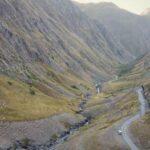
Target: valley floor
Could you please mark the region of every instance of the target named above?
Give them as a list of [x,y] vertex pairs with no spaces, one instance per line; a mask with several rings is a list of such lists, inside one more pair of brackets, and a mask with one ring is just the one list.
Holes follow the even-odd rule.
[[[0,126],[0,147],[5,150],[11,145],[12,145],[12,149],[16,149],[16,144],[13,144],[14,143],[19,140],[27,150],[29,145],[38,143],[38,145],[47,143],[51,139],[55,140],[64,132],[74,125],[85,119],[85,118],[90,116],[92,119],[88,124],[78,129],[65,140],[62,143],[56,144],[55,149],[60,150],[92,150],[90,149],[99,150],[128,150],[130,149],[123,139],[121,135],[118,134],[118,130],[120,130],[122,125],[126,119],[130,118],[136,114],[139,110],[139,106],[140,106],[137,93],[135,91],[135,87],[139,87],[143,84],[146,89],[146,93],[149,93],[149,85],[150,81],[148,77],[141,79],[141,74],[134,72],[134,77],[132,73],[118,80],[110,81],[103,84],[102,90],[100,94],[93,94],[90,100],[88,100],[85,106],[84,111],[80,113],[76,113],[72,111],[69,111],[65,113],[60,111],[60,113],[55,115],[48,118],[35,121],[25,121],[19,122],[13,121],[1,121]],[[141,121],[137,121],[131,126],[130,130],[133,136],[133,141],[143,150],[148,150],[149,148],[149,112]],[[63,107],[67,110],[71,106],[74,108],[77,104],[74,106],[66,103]],[[40,105],[43,104],[43,101],[39,101]],[[135,76],[140,78],[133,80]],[[7,112],[12,119],[11,113]],[[58,108],[60,109],[60,104]],[[42,111],[45,109],[41,109]],[[144,128],[144,130],[141,129]]]
[[12,143],[18,140],[23,142],[28,139],[34,144],[38,143],[38,145],[47,142],[51,137],[56,138],[60,134],[65,131],[72,125],[78,122],[84,118],[90,116],[93,118],[90,124],[82,127],[72,135],[69,137],[68,141],[62,144],[58,144],[55,148],[59,150],[68,149],[76,150],[83,149],[89,150],[92,149],[98,150],[103,149],[129,149],[125,142],[120,137],[117,132],[120,128],[121,125],[126,117],[130,116],[136,113],[138,108],[138,102],[136,94],[132,88],[131,83],[127,82],[118,81],[116,82],[104,83],[103,91],[99,95],[95,95],[86,105],[85,109],[82,113],[82,115],[78,115],[67,113],[55,116],[48,119],[38,120],[40,121],[35,121],[21,122],[1,123],[0,138],[1,144],[0,142],[1,147],[5,148]]

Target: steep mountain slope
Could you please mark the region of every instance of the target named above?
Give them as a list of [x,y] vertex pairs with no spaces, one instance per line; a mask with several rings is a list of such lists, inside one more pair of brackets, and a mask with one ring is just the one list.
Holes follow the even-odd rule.
[[145,85],[149,84],[150,80],[150,53],[146,53],[146,54],[137,59],[132,65],[131,70],[127,72],[127,73],[123,79],[128,80],[133,80],[134,78],[135,82],[137,79],[137,83]]
[[[124,55],[116,56],[115,42],[113,40],[105,38],[102,31],[103,27],[99,24],[96,24],[79,10],[78,7],[74,6],[69,0],[46,0],[42,1],[38,0],[2,0],[0,3],[0,78],[1,82],[0,89],[0,100],[5,107],[0,110],[1,114],[0,118],[13,120],[34,119],[61,112],[60,104],[60,99],[65,106],[64,111],[68,109],[68,100],[76,99],[77,101],[82,98],[85,93],[93,86],[93,82],[97,80],[106,80],[112,77],[114,73],[114,68],[117,63],[122,61]],[[35,105],[35,100],[37,100],[39,104],[34,110],[37,114],[33,112],[32,105]],[[23,103],[26,104],[27,113],[22,109]],[[53,101],[58,101],[53,105],[49,105],[49,102],[53,104]],[[6,89],[16,89],[10,92]],[[17,96],[19,91],[21,91],[20,96]],[[28,97],[28,101],[26,102],[26,96]],[[111,45],[113,45],[112,51],[111,49]],[[126,61],[127,56],[123,61]],[[73,109],[75,110],[76,105]]]
[[121,9],[114,4],[112,3],[100,3],[98,4],[78,4],[81,9],[89,16],[92,18],[93,18],[100,22],[105,26],[107,30],[111,32],[112,34],[128,52],[131,52],[134,56],[138,56],[141,54],[142,54],[147,51],[150,51],[150,38],[149,40],[150,32],[150,27],[149,29],[150,24],[150,20],[146,17],[136,15],[129,12],[125,10]]
[[[123,51],[123,47],[117,42],[109,32],[107,32],[103,25],[97,22],[92,20],[79,10],[79,8],[74,5],[69,1],[68,0],[64,1],[57,1],[57,2],[52,0],[50,1],[46,0],[47,4],[45,7],[45,3],[43,6],[43,2],[39,1],[40,7],[41,5],[45,11],[49,14],[47,15],[53,14],[58,21],[61,21],[66,28],[70,31],[74,33],[81,38],[82,38],[85,43],[91,48],[94,53],[100,57],[102,56],[102,55],[106,57],[108,62],[108,58],[112,60],[113,59],[117,60],[121,62],[128,60],[133,57]],[[59,10],[57,13],[56,10]],[[50,7],[53,6],[53,8]]]
[[[110,70],[112,65],[117,62],[114,58],[115,56],[109,47],[105,38],[101,34],[98,26],[96,30],[94,24],[87,20],[82,22],[83,17],[78,19],[77,19],[80,14],[83,15],[80,11],[72,6],[72,3],[68,1],[57,1],[52,0],[48,1],[46,0],[42,1],[34,1],[36,0],[28,1],[22,0],[8,1],[4,0],[0,2],[1,11],[1,20],[0,24],[1,34],[1,67],[5,70],[9,70],[13,69],[16,64],[17,68],[19,63],[20,66],[29,65],[35,66],[37,62],[43,65],[44,64],[50,66],[58,72],[63,72],[68,68],[76,74],[83,76],[88,76],[87,73],[88,71],[89,77],[93,77],[97,74],[107,77],[106,70]],[[87,23],[87,34],[90,34],[84,36],[84,29],[81,28]],[[88,44],[96,41],[93,37],[95,36],[98,38],[96,44]],[[66,12],[62,12],[63,6],[67,7]],[[70,13],[70,8],[72,12],[72,15],[68,17],[67,15]],[[80,30],[76,31],[72,28],[79,28]],[[76,21],[80,25],[73,25]],[[68,21],[72,16],[73,21]],[[64,18],[60,19],[61,16],[64,16]],[[81,36],[77,36],[80,32]],[[70,26],[67,24],[72,23]],[[50,11],[44,11],[48,9]],[[64,24],[63,21],[66,21]],[[87,41],[85,42],[86,37]],[[77,17],[76,15],[79,13]]]

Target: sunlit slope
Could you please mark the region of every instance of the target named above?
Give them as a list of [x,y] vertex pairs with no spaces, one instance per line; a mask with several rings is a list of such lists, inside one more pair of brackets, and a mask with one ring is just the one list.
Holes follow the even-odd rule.
[[[77,105],[78,101],[72,101],[62,96],[57,95],[53,96],[56,93],[52,92],[52,96],[48,96],[48,92],[47,94],[43,93],[34,86],[26,84],[20,81],[11,79],[7,77],[1,76],[0,77],[0,106],[1,104],[0,111],[0,120],[27,120],[38,119],[46,117],[64,112],[68,112],[72,113],[77,109]],[[51,94],[50,91],[49,89],[49,94]]]
[[126,73],[125,71],[125,76],[123,76],[120,78],[126,80],[137,83],[138,84],[142,84],[144,85],[149,84],[150,80],[150,53],[146,53],[146,54],[137,59],[136,61],[127,65],[127,68],[131,68],[129,70],[127,69]]

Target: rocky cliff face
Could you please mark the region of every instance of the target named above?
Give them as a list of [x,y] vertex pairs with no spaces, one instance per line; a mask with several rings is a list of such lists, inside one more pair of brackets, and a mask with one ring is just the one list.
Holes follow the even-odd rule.
[[117,40],[124,48],[126,52],[128,52],[136,57],[142,54],[147,51],[150,51],[150,39],[149,41],[150,30],[149,25],[150,27],[150,22],[149,18],[143,16],[139,16],[131,13],[125,10],[121,9],[114,4],[112,3],[98,3],[100,4],[86,5],[78,4],[78,5],[83,11],[85,13],[92,18],[102,23],[105,27]]

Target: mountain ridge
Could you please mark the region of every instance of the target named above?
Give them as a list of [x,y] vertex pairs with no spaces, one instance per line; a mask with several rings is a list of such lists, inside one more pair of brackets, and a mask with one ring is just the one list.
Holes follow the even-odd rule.
[[[78,23],[79,24],[72,26],[76,28],[82,28],[84,24],[88,23],[90,27],[86,26],[91,32],[75,31],[69,24],[73,25],[74,23],[66,21],[60,18],[63,13],[67,18],[71,10],[73,13],[71,17],[75,19],[82,14],[80,10],[69,1],[58,1],[52,0],[48,1],[46,0],[42,1],[30,0],[17,0],[13,1],[4,0],[0,2],[0,40],[0,73],[16,79],[23,81],[28,84],[33,84],[37,88],[43,91],[40,86],[44,86],[46,89],[49,88],[50,92],[57,93],[57,95],[61,97],[63,95],[70,98],[70,95],[74,97],[78,92],[71,89],[76,85],[83,89],[80,84],[91,86],[97,79],[102,81],[112,77],[115,71],[112,67],[118,63],[113,53],[109,54],[111,51],[106,40],[100,32],[99,26],[95,25],[89,18],[84,21],[81,18],[77,19]],[[67,7],[65,12],[60,8],[64,3]],[[91,39],[95,36],[93,33],[94,31],[96,35],[98,43]],[[99,32],[98,34],[92,26],[96,27]],[[95,42],[95,46],[89,43]],[[48,9],[50,11],[44,11]],[[100,49],[96,49],[97,46]],[[70,11],[69,8],[72,8]]]
[[[101,34],[101,30],[105,30],[100,24],[96,25],[89,19],[85,19],[85,21],[81,21],[85,15],[81,13],[77,7],[73,6],[70,1],[53,1],[55,0],[41,2],[32,0],[32,1],[16,1],[4,1],[0,3],[1,8],[1,35],[3,35],[1,38],[2,43],[1,50],[1,58],[2,60],[1,67],[4,68],[9,65],[6,63],[6,59],[10,66],[14,60],[17,61],[33,62],[38,61],[45,64],[50,65],[54,65],[57,70],[63,70],[53,59],[54,56],[49,57],[49,52],[53,55],[56,55],[57,51],[54,49],[59,49],[60,53],[62,53],[62,57],[65,54],[71,61],[71,57],[77,60],[79,56],[75,56],[75,50],[69,51],[69,43],[73,45],[70,47],[75,47],[79,46],[81,48],[77,48],[80,54],[84,55],[89,62],[89,64],[95,63],[95,65],[99,63],[102,64],[104,61],[108,63],[107,67],[111,66],[112,61],[116,62],[117,57],[113,53],[110,48],[106,38]],[[79,25],[74,25],[74,23],[63,20],[59,18],[63,13],[67,16],[70,10],[68,9],[65,11],[60,7],[64,2],[66,6],[68,5],[72,7],[71,12],[73,9],[73,15],[69,17],[75,17],[74,21],[81,14],[82,19],[78,18]],[[77,28],[83,28],[85,23],[89,24],[89,28],[87,25],[88,33],[84,32],[81,30],[74,30]],[[6,45],[8,50],[10,47],[14,47],[14,49],[10,55],[10,50],[4,51]],[[16,60],[12,58],[12,54],[18,52]],[[9,61],[7,57],[13,60],[10,65]],[[82,65],[74,61],[73,63],[79,66]],[[115,45],[114,42],[110,41],[110,45]],[[63,62],[65,59],[58,55],[59,59],[60,57]],[[44,11],[48,7],[50,11]],[[85,47],[83,52],[81,51],[82,47]],[[55,8],[59,11],[55,12],[54,9]],[[52,51],[49,51],[49,47],[51,47]],[[42,53],[41,52],[42,49],[46,49]],[[8,45],[4,44],[7,40]],[[32,12],[32,6],[35,9]],[[31,49],[30,45],[32,45],[32,52]],[[67,67],[64,62],[64,67]],[[106,56],[110,58],[107,60]],[[102,61],[99,60],[101,56]],[[43,41],[41,44],[41,38]],[[65,42],[69,40],[71,42]],[[81,55],[79,59],[82,59]],[[51,35],[52,38],[48,37]],[[72,39],[68,37],[72,37],[73,41]],[[94,37],[97,41],[96,43]],[[94,69],[94,67],[89,67]],[[46,35],[47,32],[49,35]],[[50,8],[53,6],[54,8]],[[7,20],[9,17],[9,21]],[[70,22],[72,25],[70,26]],[[34,44],[38,42],[38,44]],[[67,56],[65,53],[67,52]]]
[[118,7],[109,7],[112,6],[108,3],[100,3],[97,5],[98,4],[89,5],[83,4],[85,5],[79,4],[78,5],[81,9],[85,13],[92,18],[98,21],[106,27],[107,31],[110,31],[113,36],[115,36],[122,46],[128,51],[130,52],[137,57],[145,52],[150,50],[149,47],[149,41],[148,39],[150,31],[148,27],[150,24],[150,22],[148,18],[137,15],[127,11]]
[[150,8],[148,8],[144,10],[141,14],[143,16],[149,16],[150,14]]

